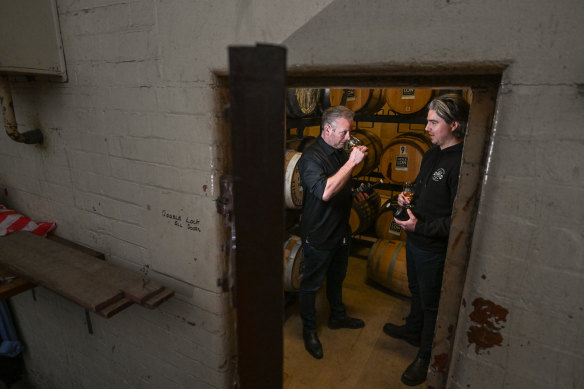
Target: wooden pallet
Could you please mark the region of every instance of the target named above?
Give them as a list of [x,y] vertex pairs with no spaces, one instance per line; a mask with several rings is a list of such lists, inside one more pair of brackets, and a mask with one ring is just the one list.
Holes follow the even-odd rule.
[[88,309],[104,317],[110,317],[133,304],[138,304],[147,308],[153,309],[174,295],[174,291],[143,277],[139,274],[99,259],[95,251],[79,247],[73,243],[59,239],[46,239],[27,232],[15,232],[0,239],[0,266],[10,273],[31,283],[41,285]]

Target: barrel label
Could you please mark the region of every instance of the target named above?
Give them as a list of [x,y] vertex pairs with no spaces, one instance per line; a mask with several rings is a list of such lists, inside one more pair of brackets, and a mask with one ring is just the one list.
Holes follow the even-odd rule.
[[355,93],[355,89],[345,89],[346,102],[347,101],[355,101],[356,99]]
[[401,227],[396,223],[392,220],[388,230],[388,233],[394,234],[395,235],[400,236],[401,232]]
[[402,90],[401,99],[406,99],[410,100],[411,99],[415,99],[415,89],[409,89],[405,88],[403,89]]
[[408,169],[408,156],[396,156],[395,169],[397,171],[407,171]]

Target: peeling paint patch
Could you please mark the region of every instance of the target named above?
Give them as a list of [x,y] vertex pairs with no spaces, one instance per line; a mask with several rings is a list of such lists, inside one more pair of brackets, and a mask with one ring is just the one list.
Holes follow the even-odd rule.
[[469,316],[472,322],[477,324],[470,326],[467,334],[469,345],[475,343],[475,352],[478,353],[494,346],[501,346],[503,338],[499,332],[504,326],[500,325],[506,321],[508,310],[488,300],[482,298],[478,298],[473,301],[474,310]]
[[439,372],[445,372],[448,365],[448,356],[447,352],[442,354],[436,355],[433,357],[433,361],[432,366],[433,370]]

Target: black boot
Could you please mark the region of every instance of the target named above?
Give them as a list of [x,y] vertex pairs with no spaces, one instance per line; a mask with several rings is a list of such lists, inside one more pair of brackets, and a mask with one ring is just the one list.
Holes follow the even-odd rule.
[[365,324],[363,320],[361,319],[346,316],[346,317],[342,319],[329,319],[328,326],[331,329],[338,329],[342,328],[355,329],[363,328]]
[[323,351],[322,346],[315,331],[303,332],[303,336],[304,344],[306,349],[314,358],[319,359],[323,358]]
[[409,386],[416,386],[422,383],[426,380],[427,373],[429,365],[429,359],[424,359],[418,356],[407,368],[402,375],[401,381],[405,384]]
[[420,347],[420,333],[413,332],[407,329],[405,325],[399,326],[395,325],[391,323],[386,323],[383,328],[383,332],[388,335],[394,338],[404,340],[410,344],[416,347]]

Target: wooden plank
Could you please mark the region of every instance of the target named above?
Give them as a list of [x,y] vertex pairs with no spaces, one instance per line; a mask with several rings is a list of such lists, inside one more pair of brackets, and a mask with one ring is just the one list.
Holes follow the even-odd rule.
[[82,252],[93,257],[103,260],[105,260],[105,255],[102,253],[87,247],[81,245],[71,241],[65,239],[52,234],[46,237],[52,241],[57,242],[77,250]]
[[0,278],[2,281],[0,284],[0,301],[4,300],[28,290],[34,288],[37,284],[32,283],[25,279],[14,275],[3,268],[0,267]]
[[92,272],[103,266],[103,262],[71,248],[27,232],[16,232],[2,238],[0,242],[0,266],[4,266],[8,270],[32,282],[40,284],[69,299],[95,312],[123,298],[123,293],[120,289],[104,283],[92,276]]
[[109,317],[134,303],[142,303],[149,308],[153,308],[172,296],[173,291],[169,292],[162,286],[151,280],[145,279],[139,274],[99,259],[103,255],[95,251],[61,239],[46,239],[27,232],[16,232],[0,239],[0,266],[4,266],[7,270],[32,282],[42,285],[92,311],[105,317]]
[[122,290],[100,280],[91,274],[106,265],[104,262],[72,248],[26,232],[15,232],[0,239],[0,266],[4,266],[7,270],[30,281],[44,286],[51,290],[92,311],[97,312],[122,299],[124,295]]
[[[84,269],[90,270],[91,274],[102,281],[118,288],[123,291],[125,297],[137,303],[139,303],[161,291],[164,287],[154,282],[144,278],[139,274],[121,267],[116,266],[106,262],[101,262],[90,268],[85,268],[86,264],[83,264]],[[90,256],[105,259],[102,253],[93,250],[58,237],[51,237],[50,239],[63,244],[76,251],[80,251]],[[81,263],[76,261],[75,266]]]
[[123,298],[103,308],[96,313],[106,318],[108,318],[118,313],[128,307],[134,304],[134,302],[126,298]]
[[168,288],[164,288],[163,290],[147,299],[143,301],[141,305],[147,308],[152,309],[156,308],[158,306],[163,302],[167,300],[174,295],[174,291]]
[[164,287],[151,280],[145,279],[139,274],[123,268],[108,264],[110,266],[104,266],[94,271],[93,273],[97,278],[101,279],[110,284],[116,286],[122,290],[125,297],[137,303],[139,303],[161,291]]
[[[121,289],[124,293],[125,297],[139,304],[144,300],[162,291],[163,287],[150,280],[144,278],[139,274],[123,268],[108,264],[92,270],[92,274],[96,277],[101,279],[108,283]],[[105,259],[104,254],[61,238],[51,235],[49,239],[63,244],[76,250],[78,250],[88,255],[102,259]]]

